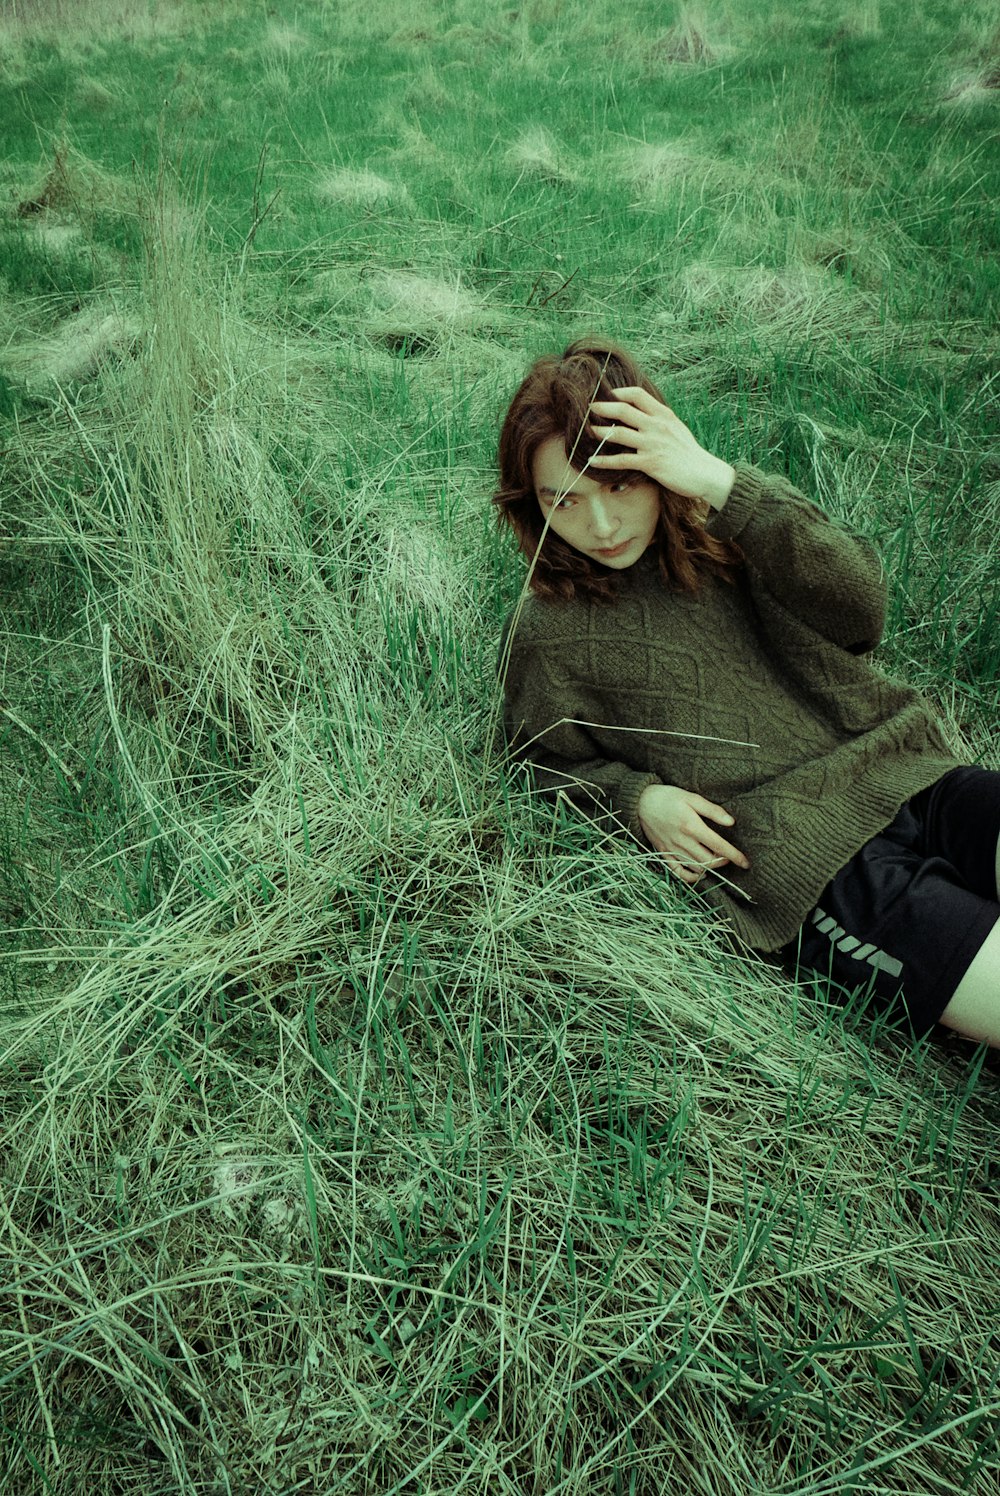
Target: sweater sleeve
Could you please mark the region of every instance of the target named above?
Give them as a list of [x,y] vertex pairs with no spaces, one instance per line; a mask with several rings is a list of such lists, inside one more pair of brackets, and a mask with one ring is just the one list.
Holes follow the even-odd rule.
[[[528,765],[533,784],[540,793],[553,798],[564,797],[605,831],[627,831],[641,839],[642,831],[637,805],[644,788],[659,782],[657,774],[632,767],[628,763],[604,755],[582,719],[588,715],[585,697],[577,697],[548,652],[533,641],[514,638],[504,678],[504,732],[512,757]],[[500,648],[500,663],[503,667],[509,620]]]
[[738,464],[733,488],[724,506],[711,517],[706,528],[717,537],[735,540],[742,548],[753,588],[761,587],[784,608],[823,637],[851,653],[860,654],[873,650],[881,640],[885,619],[887,588],[882,564],[871,542],[836,524],[781,476],[767,475],[748,464]]

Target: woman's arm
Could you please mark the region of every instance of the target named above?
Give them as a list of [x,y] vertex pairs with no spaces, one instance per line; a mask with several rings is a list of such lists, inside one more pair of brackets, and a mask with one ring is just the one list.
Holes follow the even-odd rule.
[[745,554],[751,587],[764,589],[768,597],[824,638],[855,654],[873,650],[883,635],[887,586],[879,558],[870,542],[836,525],[782,477],[768,475],[747,464],[732,466],[705,450],[672,410],[640,387],[614,390],[616,400],[592,404],[597,418],[590,429],[600,438],[634,449],[634,453],[596,454],[589,461],[592,468],[628,468],[640,471],[674,493],[700,500],[709,506],[708,530],[718,538],[736,540]]
[[706,527],[717,537],[735,540],[743,550],[752,590],[760,590],[817,633],[850,652],[860,654],[873,650],[882,639],[887,599],[886,577],[876,550],[868,540],[840,527],[781,476],[766,474],[747,464],[735,467],[735,479],[726,503],[713,514]]
[[564,795],[587,815],[610,830],[626,830],[639,837],[643,833],[638,814],[638,801],[645,787],[658,782],[657,774],[608,756],[592,735],[585,720],[594,716],[582,691],[557,666],[558,648],[540,648],[534,638],[536,628],[547,629],[527,610],[511,639],[513,616],[504,624],[497,661],[504,694],[503,728],[511,755],[530,766],[535,785],[543,795]]
[[608,830],[626,830],[661,853],[668,868],[684,881],[695,884],[707,868],[718,868],[731,862],[743,867],[750,866],[743,853],[721,836],[714,825],[731,827],[734,819],[724,807],[682,787],[662,784],[655,773],[606,756],[583,717],[589,715],[586,700],[548,661],[544,667],[531,643],[515,643],[507,658],[508,623],[501,645],[500,664],[505,670],[504,730],[513,755],[529,765],[535,786],[542,794],[565,797],[590,819]]
[[589,818],[608,831],[625,830],[638,837],[643,834],[638,808],[643,791],[659,782],[655,774],[603,756],[585,728],[568,719],[545,720],[532,711],[520,692],[507,690],[505,700],[504,727],[511,755],[529,766],[533,782],[539,792],[552,797],[564,796]]
[[[587,751],[586,730],[563,720],[520,749],[517,730],[508,716],[505,720],[514,755],[528,764],[536,789],[552,797],[564,796],[590,819],[609,830],[626,830],[661,853],[669,870],[688,884],[697,883],[707,868],[717,869],[731,862],[748,869],[750,864],[742,852],[719,834],[711,823],[729,828],[735,820],[725,808],[681,787],[662,784],[655,776],[593,754],[585,758],[576,756]],[[557,738],[562,751],[554,751],[547,740]]]

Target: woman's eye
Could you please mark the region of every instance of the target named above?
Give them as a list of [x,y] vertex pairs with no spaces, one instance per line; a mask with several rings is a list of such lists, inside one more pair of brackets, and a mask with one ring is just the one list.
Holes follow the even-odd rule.
[[632,485],[630,479],[620,479],[610,486],[613,493],[619,493],[628,491]]

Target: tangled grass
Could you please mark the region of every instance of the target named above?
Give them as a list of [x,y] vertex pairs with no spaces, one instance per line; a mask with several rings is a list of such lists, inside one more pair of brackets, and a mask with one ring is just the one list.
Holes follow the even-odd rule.
[[[691,130],[688,148],[601,139],[610,209],[589,221],[568,121],[545,138],[505,119],[484,159],[481,202],[470,188],[432,222],[419,164],[451,193],[464,164],[429,116],[399,134],[411,170],[405,254],[383,250],[401,223],[370,199],[336,203],[338,234],[275,250],[256,209],[231,242],[188,203],[64,156],[66,182],[101,182],[100,203],[77,192],[16,221],[16,208],[51,171],[20,172],[4,235],[61,227],[89,247],[110,213],[141,228],[145,254],[120,281],[7,297],[16,330],[1,362],[12,407],[3,437],[0,887],[2,1013],[0,1419],[7,1444],[0,1493],[517,1493],[991,1493],[1000,1467],[995,1058],[956,1039],[915,1042],[901,1026],[734,948],[711,914],[642,855],[547,805],[505,764],[497,732],[496,635],[519,581],[486,513],[495,422],[532,341],[552,347],[570,320],[612,318],[684,404],[704,441],[781,462],[828,506],[876,533],[894,579],[887,661],[929,689],[982,761],[996,764],[995,546],[1000,495],[986,453],[992,329],[974,315],[908,318],[882,279],[915,275],[906,248],[940,198],[972,190],[946,134],[902,228],[874,213],[890,167],[874,149],[854,161],[857,220],[834,224],[835,176],[823,178],[815,217],[782,220],[776,198],[821,172],[815,103],[774,142],[786,154],[762,184]],[[683,245],[699,171],[715,194],[711,237],[666,265],[590,269],[608,235],[646,232],[651,182],[669,242]],[[281,17],[254,47],[300,86],[308,17]],[[676,21],[715,49],[670,65],[690,89],[728,64],[724,45],[691,6]],[[317,198],[296,157],[274,209],[274,238],[309,222]],[[428,11],[397,46],[448,48]],[[548,34],[533,66],[562,68],[569,30]],[[863,6],[855,34],[879,41],[888,7]],[[83,361],[54,363],[78,333],[104,331]],[[554,228],[567,203],[584,273]],[[554,8],[511,21],[522,47]],[[456,23],[463,70],[484,41]],[[449,77],[446,49],[413,74]]]

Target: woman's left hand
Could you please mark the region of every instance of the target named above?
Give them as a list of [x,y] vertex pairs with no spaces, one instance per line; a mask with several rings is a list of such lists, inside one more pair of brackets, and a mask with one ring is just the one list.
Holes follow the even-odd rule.
[[689,429],[671,409],[639,386],[613,389],[614,401],[593,401],[591,411],[602,419],[602,424],[591,423],[591,432],[600,439],[634,449],[634,453],[611,454],[599,452],[589,460],[588,467],[641,471],[663,487],[683,496],[703,500],[717,510],[725,504],[735,479],[734,468],[701,447]]

